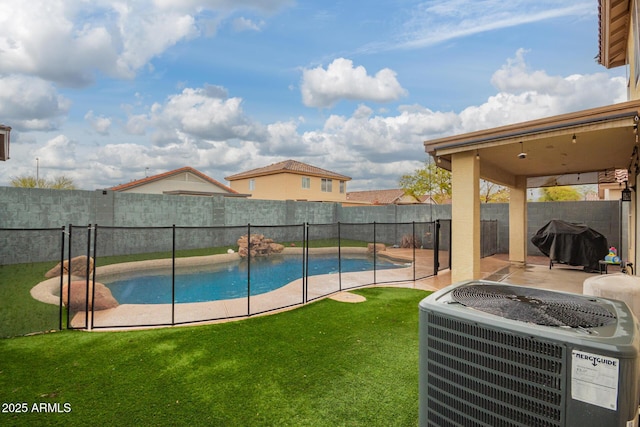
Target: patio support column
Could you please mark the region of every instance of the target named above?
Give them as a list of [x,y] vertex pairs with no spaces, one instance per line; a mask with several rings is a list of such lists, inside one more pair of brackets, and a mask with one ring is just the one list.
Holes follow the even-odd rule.
[[475,152],[469,151],[453,154],[451,158],[452,182],[452,230],[451,277],[453,282],[480,278],[480,209],[479,186],[479,161],[476,157]]
[[523,267],[526,265],[527,249],[527,176],[515,176],[515,186],[510,188],[509,205],[509,261],[514,265]]

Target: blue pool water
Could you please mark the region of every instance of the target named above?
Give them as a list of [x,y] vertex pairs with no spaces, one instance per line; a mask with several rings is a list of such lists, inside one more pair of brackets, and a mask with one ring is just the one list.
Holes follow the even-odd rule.
[[[186,303],[212,301],[247,297],[247,263],[243,261],[239,263],[219,264],[206,271],[184,273],[176,272],[175,283],[175,303]],[[172,284],[170,271],[162,274],[131,276],[125,279],[105,284],[111,291],[116,300],[121,304],[170,304],[172,297]],[[251,296],[272,291],[302,277],[302,258],[298,256],[281,256],[279,257],[252,259],[251,264]],[[334,274],[338,272],[338,260],[336,256],[310,256],[309,261],[309,275]],[[374,270],[373,257],[342,257],[340,267],[342,272],[352,272]],[[402,265],[378,258],[375,265],[376,270],[404,267]]]

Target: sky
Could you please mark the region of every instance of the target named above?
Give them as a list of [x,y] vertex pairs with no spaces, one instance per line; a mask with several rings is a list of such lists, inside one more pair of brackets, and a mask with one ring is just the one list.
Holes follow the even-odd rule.
[[627,67],[608,70],[594,60],[598,52],[598,2],[594,0],[370,0],[366,2],[319,0],[2,0],[3,12],[0,16],[0,123],[12,127],[10,160],[0,163],[0,186],[10,185],[11,178],[30,175],[48,179],[70,177],[80,190],[103,189],[188,165],[227,185],[224,177],[291,158],[351,177],[347,191],[397,188],[400,177],[423,166],[427,159],[423,141],[626,101],[627,97]]

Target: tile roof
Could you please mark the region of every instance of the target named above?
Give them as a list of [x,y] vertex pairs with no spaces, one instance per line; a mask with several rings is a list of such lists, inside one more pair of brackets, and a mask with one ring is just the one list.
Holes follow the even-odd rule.
[[347,201],[353,201],[368,202],[378,204],[391,204],[404,195],[404,191],[401,189],[391,189],[387,190],[373,190],[365,191],[347,192]]
[[284,161],[272,164],[268,166],[254,169],[226,177],[224,178],[229,181],[267,175],[271,175],[285,172],[317,176],[342,180],[346,181],[351,180],[351,177],[346,176],[294,160],[289,159]]
[[122,191],[167,178],[185,172],[191,173],[230,193],[237,194],[237,191],[200,172],[192,167],[187,166],[181,168],[137,180],[109,188],[113,191]]
[[622,183],[628,180],[628,171],[625,169],[616,169],[613,171],[611,170],[598,172],[598,184],[613,183]]
[[347,194],[347,201],[360,202],[368,202],[374,204],[386,205],[387,204],[423,203],[428,202],[430,196],[426,196],[423,198],[415,198],[409,195],[406,195],[403,189],[388,189],[386,190],[373,190],[349,192]]

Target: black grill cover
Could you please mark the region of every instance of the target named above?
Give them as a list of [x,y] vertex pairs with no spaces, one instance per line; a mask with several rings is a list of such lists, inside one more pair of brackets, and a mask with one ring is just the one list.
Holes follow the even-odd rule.
[[586,270],[595,271],[599,269],[598,261],[603,259],[608,254],[609,249],[606,237],[583,224],[570,223],[560,220],[552,220],[536,232],[531,241],[545,256],[549,257],[551,261],[576,266],[584,266]]

